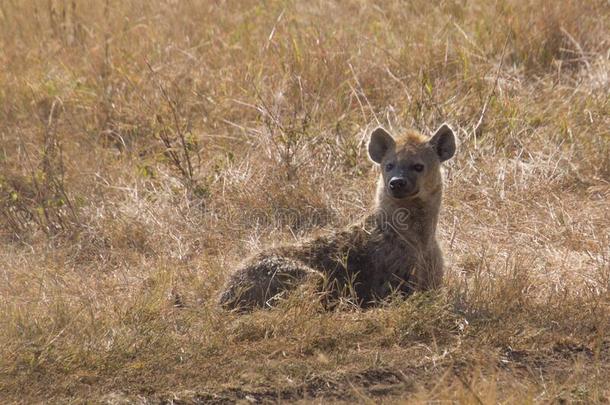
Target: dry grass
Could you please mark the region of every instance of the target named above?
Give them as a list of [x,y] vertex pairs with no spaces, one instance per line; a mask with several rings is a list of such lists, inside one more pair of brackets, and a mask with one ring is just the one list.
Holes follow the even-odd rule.
[[[610,10],[607,1],[546,0],[472,1],[266,1],[103,1],[0,1],[0,396],[8,401],[31,402],[182,400],[206,402],[304,400],[379,402],[449,400],[469,403],[578,401],[609,402],[610,346],[610,99]],[[438,294],[416,296],[373,310],[323,312],[304,291],[274,310],[239,316],[218,311],[213,300],[228,272],[242,257],[270,243],[288,242],[321,229],[342,226],[364,212],[371,200],[375,175],[364,153],[366,130],[379,122],[391,128],[414,127],[426,132],[447,119],[457,129],[461,144],[457,158],[448,165],[440,234],[447,261],[446,287]]]

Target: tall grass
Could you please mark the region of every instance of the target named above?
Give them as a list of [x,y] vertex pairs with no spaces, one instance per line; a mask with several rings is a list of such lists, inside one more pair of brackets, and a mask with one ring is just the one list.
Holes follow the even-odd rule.
[[[466,402],[603,401],[610,397],[604,376],[610,372],[610,250],[608,206],[610,200],[609,39],[610,10],[606,1],[369,1],[154,1],[23,1],[0,1],[0,353],[0,397],[15,401],[118,401],[123,399],[246,400],[454,400]],[[368,311],[323,311],[306,291],[299,292],[276,309],[241,317],[219,311],[213,300],[230,270],[245,256],[268,244],[293,242],[304,236],[346,225],[371,205],[375,176],[364,149],[368,130],[379,123],[396,132],[410,126],[427,133],[445,120],[455,126],[460,143],[457,158],[448,165],[440,234],[447,261],[446,286],[437,294],[417,296]]]

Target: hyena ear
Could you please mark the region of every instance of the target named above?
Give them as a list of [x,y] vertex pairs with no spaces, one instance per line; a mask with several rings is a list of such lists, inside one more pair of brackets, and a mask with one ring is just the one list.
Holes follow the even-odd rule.
[[387,131],[381,127],[378,127],[371,133],[368,148],[369,157],[370,157],[372,161],[378,164],[381,162],[388,151],[395,148],[395,142],[391,135]]
[[440,161],[443,162],[451,158],[455,154],[456,148],[455,136],[452,130],[448,125],[449,124],[443,123],[439,128],[432,137],[429,142],[432,146],[436,152],[438,156]]

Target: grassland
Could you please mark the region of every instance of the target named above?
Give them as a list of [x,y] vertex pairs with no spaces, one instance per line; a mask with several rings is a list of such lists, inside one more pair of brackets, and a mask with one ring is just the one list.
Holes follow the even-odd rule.
[[[0,393],[3,402],[201,402],[264,401],[415,402],[452,400],[465,403],[610,402],[610,6],[607,1],[484,0],[342,1],[66,1],[6,0],[0,2]],[[445,120],[452,124],[460,141],[457,157],[447,165],[440,235],[447,263],[445,288],[435,294],[419,294],[366,312],[348,307],[326,313],[307,291],[289,298],[276,309],[241,316],[217,310],[214,299],[232,266],[265,245],[284,243],[350,223],[370,206],[376,174],[365,154],[366,132],[379,123],[395,131],[411,126],[428,133]]]

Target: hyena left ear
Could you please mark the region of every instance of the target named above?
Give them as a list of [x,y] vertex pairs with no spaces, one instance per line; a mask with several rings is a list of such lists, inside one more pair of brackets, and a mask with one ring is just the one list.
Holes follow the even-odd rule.
[[455,154],[456,148],[455,137],[452,129],[445,122],[435,133],[432,137],[429,142],[432,146],[436,152],[438,156],[440,161],[443,162],[451,158]]
[[380,164],[384,157],[388,151],[395,148],[395,142],[391,135],[387,131],[381,127],[378,127],[371,133],[369,142],[368,147],[369,156],[374,163]]

